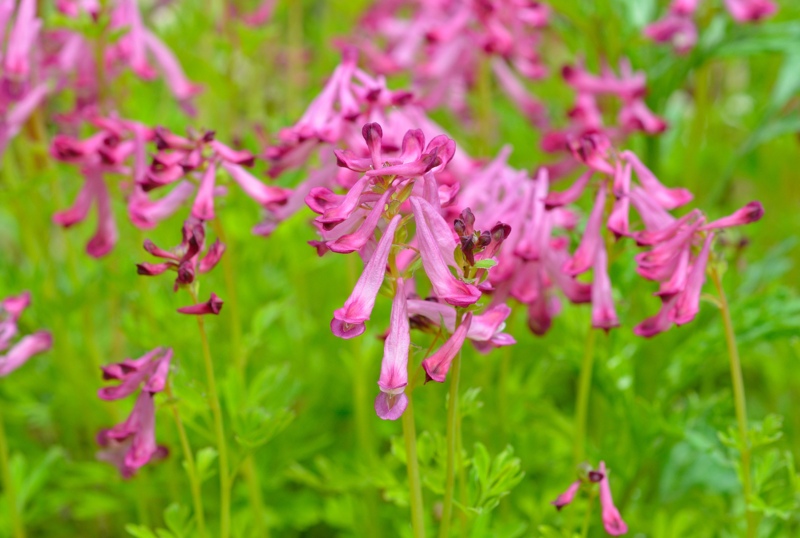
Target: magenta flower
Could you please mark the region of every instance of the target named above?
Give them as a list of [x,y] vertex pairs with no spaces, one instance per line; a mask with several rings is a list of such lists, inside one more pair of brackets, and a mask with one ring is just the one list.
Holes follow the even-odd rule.
[[225,250],[225,246],[217,239],[202,258],[199,257],[205,246],[205,230],[204,223],[191,218],[184,222],[182,229],[182,241],[180,245],[170,251],[164,250],[158,247],[148,239],[144,243],[144,249],[153,256],[168,260],[162,263],[141,263],[136,265],[138,274],[146,276],[155,276],[170,270],[177,272],[174,288],[175,292],[182,285],[188,285],[193,283],[197,275],[206,273],[212,270],[220,260]]
[[607,257],[605,247],[602,241],[598,244],[593,266],[594,270],[592,289],[592,327],[607,330],[620,325],[616,313],[612,296],[612,288],[608,273],[607,263]]
[[622,519],[618,509],[614,506],[609,483],[608,473],[605,464],[602,460],[599,466],[599,472],[603,474],[603,479],[599,482],[600,496],[600,501],[602,509],[602,518],[604,527],[607,533],[613,536],[625,535],[628,531],[628,527]]
[[[417,226],[417,237],[423,265],[426,273],[430,280],[436,296],[455,306],[468,306],[475,303],[480,298],[481,293],[475,286],[462,282],[451,274],[446,263],[445,252],[451,252],[455,247],[454,242],[450,251],[441,249],[439,241],[443,239],[440,232],[438,236],[434,236],[433,225],[440,231],[444,229],[442,225],[443,218],[423,208],[428,202],[415,196],[410,199]],[[428,217],[434,222],[432,227]],[[437,217],[442,221],[436,223]]]
[[361,335],[365,330],[365,322],[369,319],[374,306],[377,294],[383,282],[390,251],[394,240],[394,235],[401,218],[398,214],[390,222],[370,259],[367,263],[350,296],[345,302],[342,308],[335,310],[331,325],[331,331],[338,337],[348,339]]
[[426,373],[426,378],[428,381],[432,380],[440,383],[444,382],[452,361],[461,349],[471,324],[473,316],[473,313],[466,313],[461,324],[441,347],[429,357],[422,361],[422,365]]
[[212,292],[210,297],[207,302],[184,307],[177,309],[178,313],[193,315],[205,315],[209,314],[218,315],[221,311],[223,305],[223,301],[218,296]]
[[385,420],[395,420],[401,416],[408,404],[408,398],[403,392],[408,382],[408,359],[410,344],[410,332],[406,299],[406,294],[402,278],[397,278],[395,294],[392,306],[389,334],[385,341],[384,352],[378,384],[381,391],[375,399],[375,409],[378,416]]
[[657,43],[670,43],[678,54],[685,54],[692,50],[696,44],[698,38],[696,24],[690,17],[679,14],[670,14],[665,17],[645,27],[643,34]]
[[586,228],[580,243],[573,256],[564,266],[563,270],[568,274],[574,276],[588,271],[592,266],[594,262],[602,241],[601,229],[606,197],[606,189],[605,184],[601,184],[596,196],[593,208],[589,216]]
[[553,501],[550,503],[555,506],[559,511],[564,507],[568,505],[573,501],[575,496],[583,483],[579,480],[574,482],[561,494]]
[[[505,321],[511,312],[511,308],[504,304],[498,304],[488,308],[483,314],[475,315],[465,337],[474,343],[480,351],[485,352],[494,347],[501,347],[516,343],[515,339],[509,334],[502,332],[505,328]],[[408,312],[413,317],[423,317],[425,321],[418,320],[417,324],[432,324],[438,328],[441,324],[447,332],[451,333],[455,332],[456,314],[456,309],[449,305],[430,300],[409,299],[408,304]]]
[[165,389],[173,352],[171,348],[157,348],[137,359],[129,359],[103,367],[103,379],[120,381],[119,386],[100,389],[98,396],[105,400],[117,400],[128,396],[142,387],[133,409],[127,420],[109,429],[101,430],[97,436],[97,443],[105,449],[98,453],[98,459],[114,464],[124,478],[130,478],[143,466],[153,459],[160,459],[167,455],[167,448],[157,445],[155,437],[155,411],[153,399],[155,394]]
[[32,334],[24,336],[12,345],[13,340],[19,332],[18,321],[22,313],[30,304],[30,292],[25,292],[17,296],[12,296],[0,301],[0,354],[0,377],[5,377],[20,367],[35,355],[49,350],[52,346],[52,335],[46,331],[38,331]]
[[161,459],[168,454],[167,448],[157,445],[155,437],[155,411],[152,393],[144,390],[139,394],[135,405],[130,415],[126,421],[111,428],[102,430],[97,434],[97,443],[105,449],[97,454],[98,459],[111,463],[117,467],[124,478],[130,478],[143,466],[154,459]]
[[725,4],[728,10],[735,20],[740,23],[760,21],[772,16],[777,10],[776,4],[770,0],[725,0]]

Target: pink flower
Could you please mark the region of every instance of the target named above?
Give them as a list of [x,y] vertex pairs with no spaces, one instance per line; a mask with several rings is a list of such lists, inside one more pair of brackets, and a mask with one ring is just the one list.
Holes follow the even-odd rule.
[[697,29],[693,20],[686,16],[670,14],[644,28],[644,35],[649,38],[658,43],[670,43],[678,54],[685,54],[691,50],[695,45],[697,41]]
[[0,377],[5,377],[26,363],[32,356],[49,350],[52,346],[52,337],[50,333],[45,331],[39,331],[23,337],[3,355],[0,355]]
[[[505,321],[511,312],[511,308],[505,304],[497,304],[486,309],[484,313],[473,317],[471,324],[467,333],[466,338],[472,341],[480,351],[487,351],[492,348],[510,345],[516,343],[515,339],[509,334],[502,332],[505,328]],[[408,312],[412,317],[419,316],[426,319],[425,323],[430,323],[438,327],[441,323],[445,330],[451,333],[455,331],[456,309],[449,305],[429,300],[409,299],[408,304]]]
[[639,181],[644,189],[659,205],[665,209],[674,209],[686,204],[693,199],[693,195],[687,190],[682,188],[666,188],[656,177],[641,161],[632,151],[623,151],[619,157],[631,165]]
[[120,385],[113,387],[106,387],[99,389],[98,396],[104,400],[117,400],[128,396],[137,390],[144,384],[144,390],[151,393],[155,393],[163,391],[166,384],[166,379],[168,374],[173,353],[171,348],[157,348],[136,359],[126,359],[119,363],[115,363],[102,367],[103,379],[121,381]]
[[394,235],[401,218],[398,214],[390,222],[371,257],[367,263],[350,296],[345,302],[342,308],[335,310],[331,325],[331,331],[338,337],[348,339],[361,335],[365,330],[365,322],[369,319],[374,306],[377,294],[383,282],[390,251],[394,240]]
[[111,428],[102,430],[97,435],[97,444],[107,449],[98,453],[98,459],[111,463],[117,466],[123,478],[131,478],[137,470],[153,459],[159,459],[165,457],[168,451],[165,447],[157,445],[155,437],[155,411],[152,393],[144,390],[139,394],[135,405],[130,415],[126,421]]
[[598,245],[593,267],[594,271],[592,287],[592,326],[606,330],[619,326],[619,322],[616,313],[612,296],[612,288],[608,273],[607,262],[607,257],[605,247],[601,241]]
[[574,482],[568,487],[566,491],[561,494],[553,501],[550,503],[555,506],[557,510],[561,510],[565,506],[569,505],[573,500],[579,489],[582,483],[580,480]]
[[225,250],[225,246],[217,239],[201,259],[199,254],[204,250],[205,240],[205,230],[203,222],[189,218],[182,227],[182,243],[171,251],[164,250],[158,247],[149,239],[144,242],[144,249],[152,255],[169,261],[157,264],[145,263],[136,264],[138,274],[146,276],[153,276],[161,274],[168,270],[176,271],[177,275],[174,286],[175,291],[182,285],[187,285],[193,283],[197,275],[209,272],[217,265]]
[[[455,306],[467,306],[476,302],[482,294],[475,286],[460,281],[453,276],[448,269],[445,256],[440,246],[441,234],[443,218],[422,207],[429,203],[420,198],[412,196],[410,200],[417,227],[417,238],[424,269],[430,281],[436,296]],[[438,236],[434,236],[434,225],[439,232]],[[433,227],[427,218],[434,222]],[[436,223],[437,217],[442,221]]]
[[209,314],[218,315],[221,311],[223,305],[223,301],[218,296],[212,292],[210,297],[207,302],[184,307],[177,309],[178,313],[193,315],[205,315]]
[[432,380],[438,382],[443,383],[449,370],[452,361],[461,349],[471,324],[473,316],[473,313],[466,313],[461,324],[441,347],[429,357],[422,361],[422,365],[426,373],[426,377],[428,381]]
[[770,0],[725,0],[725,4],[728,10],[737,22],[743,23],[748,22],[754,22],[762,20],[772,16],[777,10],[776,4]]
[[604,462],[600,461],[599,471],[603,474],[603,478],[599,483],[603,525],[607,533],[613,536],[619,536],[627,533],[628,529],[619,512],[614,505],[609,484],[608,473]]
[[385,420],[395,420],[401,416],[407,406],[408,400],[403,391],[408,382],[408,359],[410,343],[410,332],[406,299],[406,294],[402,278],[397,278],[395,294],[392,307],[389,334],[385,341],[384,352],[378,384],[381,391],[375,401],[375,410],[379,417]]
[[580,243],[573,256],[564,266],[564,272],[570,275],[577,275],[587,271],[591,268],[602,240],[601,231],[603,212],[605,207],[606,193],[606,189],[605,184],[601,184],[595,199],[594,205],[587,222],[586,228]]
[[710,230],[730,227],[744,225],[758,221],[763,217],[764,213],[763,205],[758,201],[752,201],[729,216],[718,219],[702,226],[700,230]]

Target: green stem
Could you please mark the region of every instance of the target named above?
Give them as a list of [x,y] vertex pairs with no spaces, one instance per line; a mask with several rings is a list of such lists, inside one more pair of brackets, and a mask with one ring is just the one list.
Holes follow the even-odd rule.
[[416,435],[412,396],[411,391],[407,390],[408,403],[405,411],[402,416],[402,424],[406,450],[407,470],[409,485],[412,524],[413,534],[414,538],[425,538],[424,513],[424,505],[416,447]]
[[287,30],[289,47],[288,83],[287,88],[291,93],[289,97],[289,109],[293,114],[298,112],[301,105],[303,93],[304,61],[303,10],[303,0],[291,0],[288,4],[288,26]]
[[186,434],[185,428],[181,419],[175,397],[172,390],[171,384],[167,382],[166,389],[166,393],[172,405],[170,405],[184,455],[186,460],[187,474],[190,482],[190,486],[198,529],[198,533],[201,538],[205,538],[207,536],[205,524],[201,487],[193,453]]
[[741,462],[742,469],[741,474],[744,498],[747,529],[747,538],[753,538],[756,534],[757,527],[756,514],[748,507],[752,491],[750,471],[751,465],[751,457],[747,429],[747,419],[745,391],[740,359],[733,326],[731,318],[729,305],[724,291],[719,273],[716,268],[712,268],[710,272],[719,296],[719,307],[722,315],[729,357],[732,382],[734,395],[735,409],[739,432],[739,438]]
[[596,331],[590,327],[586,341],[584,355],[579,376],[576,406],[575,431],[574,456],[574,462],[576,466],[583,462],[585,455],[585,445],[588,409],[594,358],[594,350],[596,338]]
[[494,131],[494,114],[492,98],[492,76],[491,59],[487,57],[480,61],[477,84],[477,88],[479,99],[478,111],[479,145],[482,155],[490,155]]
[[588,536],[588,532],[590,525],[590,520],[595,497],[595,493],[591,492],[588,500],[581,531],[581,538],[585,538]]
[[[458,442],[458,434],[460,419],[460,415],[458,403],[461,362],[461,351],[459,351],[452,363],[450,370],[450,381],[448,405],[446,437],[446,475],[445,490],[439,538],[448,538],[450,534],[450,525],[452,517],[455,485],[455,467],[459,449]],[[463,319],[461,310],[457,308],[456,330]]]
[[5,434],[5,425],[3,421],[2,413],[0,408],[0,469],[5,490],[5,494],[8,504],[9,516],[11,521],[12,535],[15,538],[25,538],[26,535],[22,518],[18,510],[16,497],[9,462],[8,446]]
[[[231,478],[229,472],[228,455],[223,418],[216,382],[213,362],[202,316],[197,316],[198,329],[200,334],[209,393],[209,403],[212,411],[218,452],[220,471],[220,491],[221,528],[220,533],[221,538],[228,538],[230,534],[230,512]],[[190,290],[194,303],[198,302],[196,291]]]

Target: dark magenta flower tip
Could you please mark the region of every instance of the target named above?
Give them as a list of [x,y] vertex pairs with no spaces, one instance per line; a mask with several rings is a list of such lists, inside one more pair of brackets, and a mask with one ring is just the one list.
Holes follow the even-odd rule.
[[210,298],[207,302],[180,308],[176,310],[179,313],[190,315],[205,315],[209,314],[218,315],[220,312],[224,303],[216,294],[212,293]]

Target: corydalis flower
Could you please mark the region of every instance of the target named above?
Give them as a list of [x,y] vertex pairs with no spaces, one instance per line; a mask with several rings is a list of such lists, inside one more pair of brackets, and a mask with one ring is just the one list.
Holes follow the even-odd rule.
[[119,381],[119,385],[100,389],[98,396],[106,400],[116,400],[127,397],[142,387],[130,416],[122,423],[108,429],[101,430],[97,436],[97,443],[105,449],[98,453],[98,459],[115,464],[124,478],[131,478],[137,470],[152,460],[165,457],[168,452],[166,448],[158,445],[155,438],[155,418],[154,395],[165,389],[172,355],[171,348],[158,348],[137,359],[129,359],[103,367],[103,379]]
[[197,275],[209,272],[215,267],[220,260],[225,250],[225,246],[217,239],[202,258],[200,256],[205,246],[205,227],[204,222],[189,218],[182,227],[182,243],[171,250],[165,250],[158,247],[149,239],[145,241],[144,248],[149,254],[169,261],[155,264],[151,263],[142,263],[136,265],[138,274],[146,276],[156,276],[169,270],[177,272],[174,288],[175,292],[181,285],[189,285],[193,283]]
[[385,341],[384,352],[378,384],[381,391],[375,401],[375,409],[378,416],[385,420],[395,420],[400,417],[407,407],[408,398],[403,391],[408,383],[408,359],[410,344],[410,333],[406,295],[403,279],[399,277],[396,282],[395,296],[392,306],[389,333]]
[[596,487],[599,489],[599,494],[602,511],[602,517],[604,528],[609,535],[618,536],[626,534],[628,529],[613,501],[608,476],[609,474],[604,462],[601,461],[598,470],[587,469],[583,472],[581,477],[570,485],[565,492],[561,494],[551,503],[559,511],[573,502],[574,498],[580,490]]
[[183,307],[176,310],[179,313],[190,315],[208,315],[206,314],[218,315],[221,311],[223,305],[223,301],[218,296],[212,292],[208,301],[194,305]]
[[13,340],[19,332],[18,321],[23,312],[30,304],[30,292],[25,292],[17,296],[12,296],[0,301],[0,354],[0,377],[5,377],[26,363],[32,356],[49,350],[52,346],[52,335],[46,331],[38,331],[32,334],[24,336],[12,345]]

